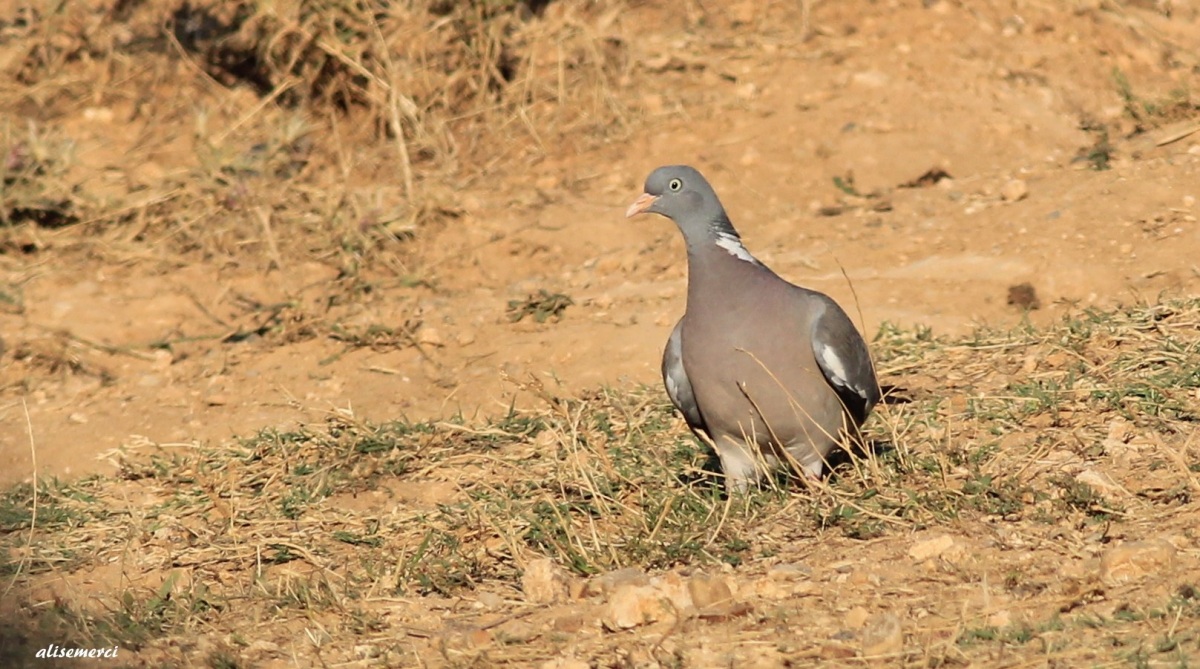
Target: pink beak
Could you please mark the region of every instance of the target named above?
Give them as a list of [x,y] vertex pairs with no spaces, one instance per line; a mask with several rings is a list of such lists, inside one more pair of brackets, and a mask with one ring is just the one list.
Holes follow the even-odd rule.
[[642,213],[648,209],[657,201],[658,197],[647,193],[643,193],[630,205],[626,212],[627,219]]

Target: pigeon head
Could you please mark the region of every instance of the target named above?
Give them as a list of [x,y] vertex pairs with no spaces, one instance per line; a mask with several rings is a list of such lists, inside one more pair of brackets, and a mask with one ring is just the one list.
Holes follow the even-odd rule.
[[644,213],[654,213],[662,215],[674,221],[687,237],[710,231],[718,232],[732,229],[725,212],[715,192],[699,171],[689,166],[673,165],[656,168],[645,181],[644,191],[626,211],[627,218]]
[[715,192],[698,170],[689,166],[674,165],[656,168],[645,181],[644,193],[631,204],[626,213],[628,218],[644,213],[657,213],[674,221],[682,233],[691,258],[693,252],[714,246],[723,249],[733,257],[757,265],[761,265],[743,245]]

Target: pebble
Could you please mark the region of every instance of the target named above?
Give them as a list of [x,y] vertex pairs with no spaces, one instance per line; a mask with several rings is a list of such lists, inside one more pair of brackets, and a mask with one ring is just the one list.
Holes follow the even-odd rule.
[[553,619],[552,626],[554,630],[567,633],[575,633],[581,631],[587,624],[590,618],[586,612],[575,609],[558,616]]
[[647,585],[624,584],[614,590],[601,617],[601,624],[610,631],[618,631],[662,621],[677,620],[696,613],[689,586],[678,574],[669,573],[652,579]]
[[987,620],[988,625],[993,627],[1000,628],[1009,627],[1012,623],[1012,618],[1011,614],[1006,608],[990,615]]
[[874,615],[866,620],[862,633],[862,649],[863,655],[868,657],[895,654],[903,650],[903,627],[900,619],[896,614],[889,612],[882,612]]
[[807,565],[799,563],[792,563],[788,564],[780,564],[771,566],[767,571],[767,577],[772,579],[789,580],[808,578],[812,576],[812,568]]
[[671,613],[665,606],[660,593],[657,589],[648,585],[624,585],[616,589],[611,596],[601,619],[603,626],[610,631],[618,631],[632,628],[666,619]]
[[431,327],[421,327],[416,334],[416,340],[418,344],[426,346],[440,347],[444,346],[445,341],[438,329]]
[[1160,539],[1132,542],[1110,548],[1101,555],[1099,568],[1101,580],[1109,584],[1117,584],[1137,580],[1149,574],[1162,573],[1168,571],[1175,561],[1177,550],[1168,540]]
[[851,82],[857,85],[869,88],[879,88],[885,86],[889,81],[889,77],[882,72],[875,70],[868,70],[855,73],[851,77]]
[[477,596],[477,601],[485,608],[493,609],[501,607],[504,602],[503,598],[498,594],[491,592],[480,592]]
[[521,579],[522,590],[526,598],[530,603],[541,604],[551,603],[566,600],[569,592],[570,579],[561,567],[550,559],[539,559],[530,562],[526,567]]
[[641,569],[634,567],[627,567],[595,576],[588,580],[583,589],[582,596],[586,597],[601,596],[607,595],[615,591],[618,587],[626,585],[649,585],[649,577]]
[[862,627],[870,616],[869,612],[863,606],[856,606],[846,613],[844,620],[846,626],[853,629],[857,629]]
[[909,550],[909,556],[915,560],[921,561],[943,557],[950,559],[961,556],[966,548],[958,544],[954,538],[949,535],[940,535],[935,537],[915,542]]
[[1128,496],[1128,492],[1106,474],[1093,468],[1088,468],[1075,475],[1075,480],[1088,486],[1095,490],[1102,495],[1108,497]]
[[642,107],[649,115],[653,116],[661,114],[665,111],[666,105],[665,101],[662,95],[655,93],[650,93],[642,96]]
[[695,574],[688,581],[688,589],[693,605],[699,609],[703,609],[730,602],[733,598],[731,585],[727,578],[720,576],[712,576],[704,574]]
[[1001,197],[1004,201],[1013,202],[1019,201],[1028,196],[1028,187],[1025,181],[1020,179],[1012,179],[1005,184],[1001,189],[1000,193]]
[[751,590],[755,595],[764,599],[777,600],[808,596],[817,594],[817,584],[810,580],[783,581],[768,578],[756,582]]

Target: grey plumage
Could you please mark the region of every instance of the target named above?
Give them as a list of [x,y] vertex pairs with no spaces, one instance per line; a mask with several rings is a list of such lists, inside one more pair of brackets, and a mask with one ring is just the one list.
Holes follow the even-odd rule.
[[662,359],[662,374],[668,395],[697,436],[716,448],[729,489],[738,490],[760,479],[763,474],[790,461],[812,477],[821,476],[827,454],[847,435],[854,436],[881,396],[866,344],[843,309],[826,295],[788,283],[758,261],[745,248],[713,189],[699,172],[688,166],[667,166],[656,169],[646,180],[645,191],[630,207],[626,216],[655,212],[673,220],[684,235],[689,265],[686,311],[670,335]]

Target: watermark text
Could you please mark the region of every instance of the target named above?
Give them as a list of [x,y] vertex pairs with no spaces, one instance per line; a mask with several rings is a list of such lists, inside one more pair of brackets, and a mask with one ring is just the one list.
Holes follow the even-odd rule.
[[116,658],[118,653],[118,647],[114,646],[110,648],[67,648],[51,644],[49,647],[39,649],[36,653],[36,658]]

